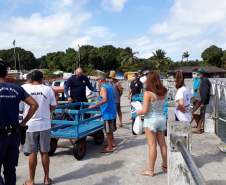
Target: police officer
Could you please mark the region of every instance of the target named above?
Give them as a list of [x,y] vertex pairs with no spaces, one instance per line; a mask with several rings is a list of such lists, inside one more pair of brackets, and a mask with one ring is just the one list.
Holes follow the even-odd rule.
[[[30,107],[29,111],[26,117],[22,121],[21,125],[25,126],[27,121],[32,117],[36,110],[37,110],[38,106],[37,102],[20,87],[6,82],[7,72],[7,67],[3,61],[0,61],[0,185],[16,185],[16,167],[18,162],[19,152],[19,146],[20,142],[19,135],[19,105],[20,101],[23,101],[29,105]],[[1,175],[1,171],[2,165],[4,169],[3,173],[4,175],[4,180]]]
[[[87,76],[83,75],[83,72],[81,68],[76,68],[74,72],[74,76],[73,74],[67,81],[65,85],[65,94],[67,98],[68,96],[68,101],[71,102],[86,102],[88,101],[86,97],[86,87],[88,87],[91,91],[95,91],[95,90],[91,84]],[[70,90],[70,96],[69,93],[69,88]]]

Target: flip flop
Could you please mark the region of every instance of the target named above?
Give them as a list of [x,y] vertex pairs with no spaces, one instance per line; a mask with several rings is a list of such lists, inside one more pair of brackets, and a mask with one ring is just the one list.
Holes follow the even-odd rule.
[[202,134],[204,132],[201,130],[196,130],[192,131],[194,134]]
[[162,171],[165,173],[167,173],[167,166],[163,166],[162,164]]
[[153,177],[154,175],[154,174],[153,170],[147,169],[145,170],[140,174],[144,176],[148,176]]
[[[24,185],[28,185],[28,180],[27,180],[22,184]],[[35,183],[32,184],[35,185]]]
[[[117,147],[115,143],[113,146],[112,144],[112,148],[116,148]],[[109,145],[104,145],[104,148],[107,148],[108,146]]]
[[50,178],[49,177],[47,184],[44,180],[44,185],[49,185],[53,184],[53,180]]
[[103,153],[113,153],[113,150],[110,150],[106,148],[100,152]]

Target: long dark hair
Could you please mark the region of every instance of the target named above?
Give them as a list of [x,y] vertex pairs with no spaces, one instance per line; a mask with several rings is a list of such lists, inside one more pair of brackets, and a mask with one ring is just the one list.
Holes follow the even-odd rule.
[[181,71],[176,71],[175,77],[176,89],[178,89],[185,85],[184,83],[184,79],[183,72]]
[[163,85],[160,79],[160,76],[158,72],[156,71],[152,71],[152,73],[151,71],[147,77],[146,86],[147,84],[146,89],[148,91],[150,91],[156,94],[156,95],[161,97],[166,95],[167,91],[167,90]]

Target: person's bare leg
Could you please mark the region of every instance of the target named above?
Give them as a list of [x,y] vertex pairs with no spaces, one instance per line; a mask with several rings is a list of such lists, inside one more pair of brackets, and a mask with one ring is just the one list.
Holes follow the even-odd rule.
[[156,137],[157,137],[157,141],[160,147],[162,158],[163,162],[162,166],[163,164],[162,168],[167,170],[167,146],[165,141],[165,137],[163,132],[157,132]]
[[29,156],[29,171],[30,179],[25,183],[28,185],[33,185],[35,180],[35,174],[37,163],[37,153],[31,153]]
[[154,173],[154,168],[157,156],[157,147],[156,138],[156,134],[148,129],[145,129],[145,133],[147,140],[148,144],[148,148],[149,154],[148,153],[149,159],[148,169],[146,170],[150,170],[150,172]]
[[41,153],[42,164],[44,172],[44,182],[47,183],[49,182],[49,167],[50,161],[48,153]]
[[116,142],[114,137],[114,133],[112,133],[112,147],[116,147]]
[[197,129],[196,133],[202,133],[203,131],[202,132],[203,126],[203,120],[202,117],[198,123]]
[[194,119],[196,123],[196,127],[194,128],[197,128],[200,120],[201,118],[201,116],[199,115],[193,115]]
[[107,141],[108,145],[106,149],[106,150],[111,151],[113,150],[113,145],[112,147],[113,143],[113,133],[107,133]]

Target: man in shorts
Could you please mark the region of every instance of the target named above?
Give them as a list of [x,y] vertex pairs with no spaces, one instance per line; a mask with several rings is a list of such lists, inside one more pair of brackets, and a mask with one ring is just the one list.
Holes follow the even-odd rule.
[[210,98],[211,84],[209,80],[206,76],[206,71],[204,69],[200,68],[198,71],[201,80],[199,89],[200,99],[200,100],[195,108],[195,110],[196,112],[199,108],[200,110],[200,119],[198,123],[197,124],[197,130],[194,132],[200,134],[204,132],[204,128],[205,118],[206,106],[209,104]]
[[112,84],[114,88],[115,94],[115,100],[116,108],[119,120],[119,127],[120,127],[124,126],[122,124],[122,118],[121,103],[121,97],[123,92],[123,88],[119,81],[114,77],[111,77]]
[[[29,154],[29,172],[30,178],[24,183],[27,185],[31,185],[35,184],[35,172],[37,164],[37,154],[40,149],[43,168],[44,170],[44,184],[51,184],[51,180],[49,177],[49,157],[48,153],[50,149],[51,129],[50,111],[56,107],[56,101],[55,96],[53,91],[50,86],[43,85],[43,75],[41,71],[36,70],[32,71],[30,77],[32,82],[22,87],[39,103],[39,107],[36,113],[27,124],[28,128],[26,135],[26,139],[24,152]],[[25,105],[24,111],[24,115],[27,115],[28,106]]]
[[92,108],[100,107],[102,113],[102,117],[104,121],[104,127],[107,137],[107,146],[104,148],[103,153],[112,153],[113,151],[113,147],[115,147],[114,135],[113,133],[117,130],[116,125],[116,109],[115,100],[114,88],[111,84],[106,81],[106,76],[103,74],[98,77],[98,81],[100,85],[100,95],[99,102],[95,105],[89,107]]

